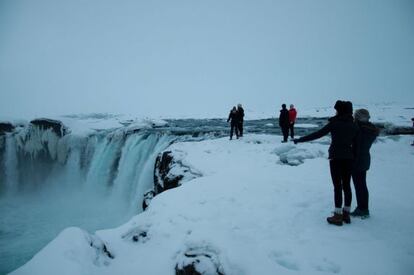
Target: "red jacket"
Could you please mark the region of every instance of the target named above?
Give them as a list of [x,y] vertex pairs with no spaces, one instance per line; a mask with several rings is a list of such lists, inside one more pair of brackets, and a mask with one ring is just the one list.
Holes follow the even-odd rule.
[[295,123],[297,115],[297,112],[295,108],[291,108],[293,109],[289,109],[289,122],[291,123]]

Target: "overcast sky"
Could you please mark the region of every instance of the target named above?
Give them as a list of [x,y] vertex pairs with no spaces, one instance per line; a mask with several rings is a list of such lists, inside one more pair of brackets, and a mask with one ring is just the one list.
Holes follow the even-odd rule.
[[269,112],[279,109],[281,103],[294,103],[300,107],[332,105],[336,99],[346,99],[360,103],[396,102],[414,105],[414,1],[408,0],[300,0],[277,1],[273,0],[198,0],[178,1],[166,0],[142,1],[72,0],[68,1],[50,0],[0,0],[0,116],[40,116],[75,113],[106,112],[168,117],[181,116],[209,116],[220,114],[226,115],[232,105],[242,103],[250,110]]

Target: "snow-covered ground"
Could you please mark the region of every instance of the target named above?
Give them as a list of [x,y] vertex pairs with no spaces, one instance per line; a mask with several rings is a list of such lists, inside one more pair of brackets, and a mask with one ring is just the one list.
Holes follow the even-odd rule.
[[188,254],[197,253],[210,255],[198,266],[210,275],[216,269],[227,275],[288,274],[414,274],[414,259],[413,184],[414,172],[412,168],[414,149],[410,144],[413,138],[409,136],[381,137],[374,145],[372,151],[373,163],[368,175],[371,219],[353,219],[351,224],[338,227],[327,224],[325,218],[330,215],[333,205],[333,194],[328,165],[327,154],[329,139],[297,145],[280,143],[281,137],[269,135],[246,135],[243,139],[230,141],[226,138],[196,142],[185,142],[172,145],[169,149],[176,153],[204,176],[185,182],[182,186],[162,193],[154,198],[148,210],[133,218],[129,222],[118,228],[89,233],[77,228],[68,228],[24,266],[12,274],[89,274],[152,274],[157,275],[174,274],[174,268],[188,261]]

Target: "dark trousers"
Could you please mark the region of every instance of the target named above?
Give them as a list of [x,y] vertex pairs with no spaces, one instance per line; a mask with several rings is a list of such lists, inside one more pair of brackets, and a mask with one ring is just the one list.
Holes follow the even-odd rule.
[[243,135],[243,121],[241,122],[239,122],[238,125],[239,136],[242,137]]
[[237,138],[239,137],[238,124],[236,123],[231,123],[230,139],[234,138],[233,137],[233,133],[235,132]]
[[367,172],[365,171],[355,171],[352,173],[352,177],[355,189],[356,196],[357,202],[357,207],[362,210],[369,210],[369,192],[367,187],[366,178]]
[[290,135],[293,140],[294,136],[294,123],[292,123],[289,125]]
[[281,126],[281,128],[283,136],[283,141],[287,141],[288,140],[289,132],[289,126]]
[[352,160],[344,159],[334,159],[330,161],[330,169],[332,180],[334,187],[334,199],[336,208],[342,208],[342,191],[344,195],[344,207],[351,207],[352,197],[352,192],[350,184],[352,171]]

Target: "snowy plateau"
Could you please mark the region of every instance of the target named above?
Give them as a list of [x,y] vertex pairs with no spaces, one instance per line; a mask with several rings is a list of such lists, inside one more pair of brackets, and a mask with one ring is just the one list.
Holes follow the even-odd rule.
[[[15,158],[7,147],[36,159],[40,158],[53,166],[36,166],[36,169],[52,169],[54,178],[65,184],[61,190],[81,189],[83,194],[77,194],[78,201],[51,203],[48,208],[68,208],[86,204],[110,203],[110,207],[95,209],[87,214],[99,216],[100,221],[110,216],[123,216],[119,219],[111,218],[109,224],[100,224],[112,229],[94,230],[81,227],[67,227],[25,264],[10,274],[16,275],[53,274],[68,275],[137,274],[154,275],[179,274],[232,275],[315,274],[352,274],[405,275],[414,274],[414,239],[413,170],[414,148],[412,135],[381,135],[371,148],[372,166],[368,173],[371,218],[367,219],[353,218],[351,224],[340,227],[330,225],[325,221],[333,209],[333,192],[327,156],[330,137],[304,144],[282,143],[280,135],[270,132],[255,130],[272,128],[270,124],[278,125],[275,120],[263,120],[260,127],[253,125],[243,138],[230,141],[224,134],[208,135],[200,128],[201,132],[186,139],[185,121],[175,128],[175,135],[161,134],[159,129],[173,122],[142,120],[106,125],[100,131],[85,125],[91,118],[70,117],[63,123],[74,131],[60,138],[50,130],[40,131],[21,126],[19,132],[6,135],[4,157],[7,161],[4,184],[9,197],[18,192],[13,184],[18,176],[19,154]],[[377,122],[396,125],[403,120],[402,126],[409,127],[413,109],[405,109],[405,117],[379,112]],[[161,185],[144,211],[136,213],[144,194],[154,187],[154,181]],[[302,134],[317,129],[325,120],[303,120],[298,122],[304,126]],[[171,158],[166,171],[160,171],[160,162],[166,153]],[[190,266],[199,273],[185,273],[185,268]],[[99,185],[111,186],[111,191],[101,190]],[[177,188],[166,187],[166,181],[175,183]],[[92,195],[101,192],[100,199],[90,199]],[[56,182],[50,182],[48,188],[56,189]],[[310,112],[311,117],[325,117]],[[60,219],[64,220],[66,211],[62,211]],[[84,126],[75,126],[77,119]],[[49,174],[38,180],[50,179]],[[74,186],[73,180],[83,183]],[[116,174],[110,171],[116,165]],[[33,208],[33,212],[44,208]],[[4,207],[1,214],[7,214]],[[25,169],[33,164],[25,164]]]

